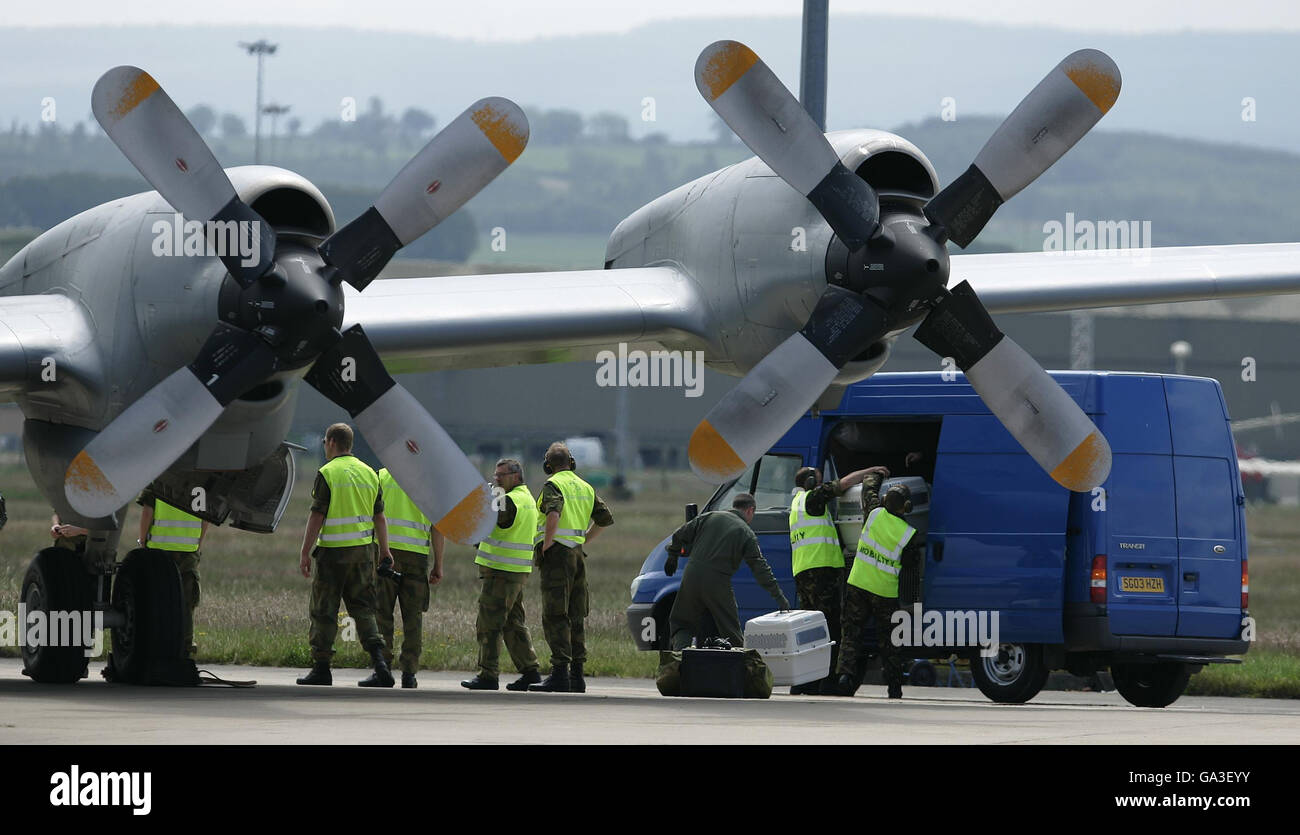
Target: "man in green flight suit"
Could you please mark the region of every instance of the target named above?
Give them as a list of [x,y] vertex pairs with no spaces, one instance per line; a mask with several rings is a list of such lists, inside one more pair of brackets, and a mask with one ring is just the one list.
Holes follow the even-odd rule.
[[862,636],[867,623],[873,621],[889,699],[902,698],[903,660],[900,651],[891,640],[893,612],[898,608],[899,576],[905,565],[912,565],[919,556],[919,543],[913,541],[916,531],[903,518],[912,508],[910,490],[904,485],[896,484],[880,499],[879,491],[885,476],[873,472],[863,480],[862,501],[866,516],[846,589],[843,612],[843,629],[844,643],[839,657],[837,691],[840,696],[853,696],[857,688],[856,665],[863,651]]
[[462,686],[472,690],[499,690],[499,668],[500,644],[503,640],[520,678],[505,686],[511,691],[526,691],[531,684],[540,683],[539,665],[527,626],[523,600],[525,587],[533,566],[533,543],[537,528],[538,511],[534,498],[524,482],[521,462],[507,457],[497,462],[494,475],[495,484],[505,493],[500,495],[496,526],[488,538],[479,543],[476,559],[482,584],[476,623],[479,671],[474,678],[461,682]]
[[139,543],[147,548],[170,552],[180,575],[183,607],[182,617],[181,646],[187,657],[194,659],[198,648],[193,641],[193,614],[200,601],[200,580],[199,569],[201,541],[211,524],[162,500],[150,486],[143,491],[137,502],[142,508],[139,526]]
[[611,512],[589,484],[575,474],[576,464],[565,444],[556,441],[547,449],[543,470],[549,475],[538,498],[538,518],[535,536],[535,561],[539,569],[543,602],[543,630],[551,652],[551,673],[542,683],[529,685],[529,690],[547,692],[585,692],[584,666],[586,658],[584,621],[589,609],[584,543],[592,541],[604,528],[614,524]]
[[[383,654],[385,644],[376,621],[375,556],[376,539],[381,557],[391,562],[383,497],[376,472],[351,454],[354,431],[345,423],[331,424],[322,440],[327,460],[318,473],[312,492],[313,501],[301,548],[299,568],[304,577],[312,577],[310,642],[313,659],[313,669],[296,683],[306,685],[332,685],[330,662],[337,633],[339,604],[342,599],[356,624],[360,641],[371,657],[374,673],[358,684],[367,687],[393,687],[394,680]],[[311,563],[313,556],[317,563],[314,578]]]
[[675,573],[679,556],[689,558],[669,617],[672,650],[680,650],[689,646],[693,637],[698,637],[700,620],[706,612],[711,615],[721,638],[727,639],[733,647],[743,647],[743,635],[731,580],[742,561],[748,564],[757,582],[772,595],[781,611],[789,610],[789,603],[761,552],[756,536],[750,526],[757,510],[753,495],[741,493],[734,496],[732,510],[705,512],[676,530],[669,545],[665,573],[670,576]]
[[833,501],[858,484],[871,472],[889,473],[882,467],[857,470],[837,480],[821,482],[819,471],[813,467],[803,467],[795,475],[795,491],[790,508],[789,526],[792,554],[792,569],[800,609],[820,611],[826,618],[832,645],[829,672],[826,678],[791,687],[791,695],[832,695],[836,684],[836,664],[841,635],[841,603],[844,586],[844,554],[830,508]]
[[[377,623],[385,642],[384,658],[391,668],[393,662],[395,605],[401,605],[403,640],[399,659],[402,689],[417,688],[416,674],[422,649],[422,619],[430,604],[430,586],[436,586],[442,580],[445,540],[385,468],[378,471],[380,491],[383,497],[390,549],[395,560],[394,570],[403,576],[400,582],[390,578],[376,579]],[[432,547],[435,565],[429,569],[429,554]]]

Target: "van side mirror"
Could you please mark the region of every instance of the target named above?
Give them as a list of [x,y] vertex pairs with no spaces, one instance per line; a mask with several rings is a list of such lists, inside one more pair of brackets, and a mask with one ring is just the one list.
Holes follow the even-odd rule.
[[685,521],[688,523],[699,515],[699,511],[698,504],[694,503],[689,503],[685,505]]

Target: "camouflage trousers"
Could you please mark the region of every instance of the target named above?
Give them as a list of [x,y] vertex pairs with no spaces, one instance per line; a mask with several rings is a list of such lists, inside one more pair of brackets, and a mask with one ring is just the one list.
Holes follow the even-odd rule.
[[334,653],[333,645],[337,635],[339,606],[342,600],[355,623],[359,640],[367,651],[386,646],[378,629],[375,611],[375,568],[373,560],[361,562],[339,562],[317,557],[313,574],[310,605],[310,643],[313,661],[329,661]]
[[869,623],[874,623],[876,640],[886,684],[902,686],[903,680],[903,659],[898,648],[889,637],[893,628],[891,617],[898,607],[898,598],[885,598],[849,584],[845,590],[843,609],[843,641],[838,664],[838,674],[849,674],[856,678],[866,657],[864,636],[866,627]]
[[585,556],[580,546],[572,549],[557,543],[546,554],[535,553],[534,561],[539,571],[543,607],[542,622],[545,638],[550,648],[552,668],[557,664],[584,663],[586,659],[585,632],[585,618],[589,611],[588,589],[585,567]]
[[395,563],[394,570],[404,575],[401,583],[376,576],[376,623],[386,644],[382,654],[391,667],[393,662],[394,634],[394,611],[398,604],[401,608],[403,638],[399,662],[401,671],[405,673],[417,673],[422,649],[422,629],[423,613],[428,610],[431,594],[428,578],[428,555],[397,548],[391,548]]
[[182,617],[181,646],[189,658],[193,659],[198,651],[193,639],[194,635],[193,615],[200,601],[200,583],[199,566],[201,551],[193,552],[171,552],[180,576],[183,608]]
[[832,646],[829,669],[831,678],[836,675],[838,654],[841,648],[841,617],[842,601],[845,585],[845,572],[843,568],[823,566],[804,570],[794,576],[799,609],[819,611],[825,615],[830,639],[836,643]]
[[480,673],[484,678],[498,678],[500,670],[500,646],[503,640],[514,666],[519,673],[538,670],[539,663],[532,644],[523,603],[524,594],[530,572],[511,572],[480,565],[479,572],[482,587],[478,603],[476,630],[479,649],[478,662]]

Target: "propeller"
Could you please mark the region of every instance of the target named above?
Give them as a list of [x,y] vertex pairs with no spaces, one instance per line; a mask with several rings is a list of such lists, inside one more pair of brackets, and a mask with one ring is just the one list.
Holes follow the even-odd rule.
[[704,98],[761,160],[814,205],[835,234],[827,254],[828,285],[803,328],[761,359],[708,413],[690,438],[689,455],[694,472],[711,482],[734,478],[775,443],[833,381],[840,369],[887,335],[922,321],[915,337],[943,357],[952,356],[993,414],[1055,480],[1072,491],[1088,490],[1104,481],[1110,468],[1110,446],[1085,414],[1033,359],[997,329],[967,282],[949,292],[947,239],[965,247],[980,232],[997,207],[1033,181],[1081,138],[1115,102],[1121,84],[1118,69],[1104,53],[1083,49],[1068,56],[1039,83],[995,132],[967,171],[920,209],[892,202],[884,216],[875,191],[841,163],[828,141],[797,100],[751,49],[733,40],[707,46],[696,62],[696,84]]
[[73,459],[65,475],[65,494],[74,510],[93,519],[119,510],[199,440],[231,401],[276,373],[312,365],[304,379],[349,412],[379,458],[441,533],[456,542],[472,543],[488,536],[495,521],[489,486],[438,422],[385,370],[379,356],[359,326],[340,334],[343,310],[342,280],[362,291],[400,248],[434,227],[497,176],[521,153],[528,139],[527,119],[516,105],[502,98],[481,99],[452,121],[404,167],[365,213],[330,236],[316,249],[298,241],[277,242],[271,227],[236,195],[230,181],[198,133],[150,75],[130,66],[108,71],[95,87],[94,112],[110,137],[163,197],[189,219],[257,222],[263,254],[250,266],[222,258],[239,290],[223,293],[220,321],[191,365],[178,369],[124,410]]

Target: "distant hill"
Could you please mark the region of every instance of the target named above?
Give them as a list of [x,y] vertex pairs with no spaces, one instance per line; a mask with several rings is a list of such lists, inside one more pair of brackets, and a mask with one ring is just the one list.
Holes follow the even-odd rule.
[[[618,35],[589,35],[514,43],[479,43],[436,36],[302,27],[198,27],[0,28],[0,50],[6,70],[0,78],[0,124],[38,124],[43,98],[55,99],[59,119],[67,124],[87,118],[92,83],[107,68],[127,62],[153,71],[184,109],[203,101],[252,121],[255,61],[236,47],[237,42],[263,37],[279,43],[279,52],[266,60],[266,100],[287,104],[308,128],[325,118],[337,119],[344,96],[363,104],[374,95],[396,110],[414,106],[432,111],[444,123],[476,98],[493,93],[541,107],[619,113],[630,122],[633,139],[661,130],[677,140],[709,139],[713,117],[693,86],[693,61],[705,44],[720,38],[738,38],[752,45],[794,90],[798,83],[799,25],[791,18],[709,19],[653,23]],[[1190,33],[1122,35],[833,13],[830,38],[829,126],[890,126],[937,115],[943,98],[954,98],[959,118],[980,113],[1005,114],[1063,56],[1084,45],[1103,49],[1113,56],[1124,74],[1124,93],[1104,124],[1110,129],[1141,130],[1205,140],[1300,150],[1300,108],[1293,107],[1300,33]],[[1255,99],[1257,120],[1242,121],[1243,98]],[[642,121],[646,98],[654,98],[654,121]]]

